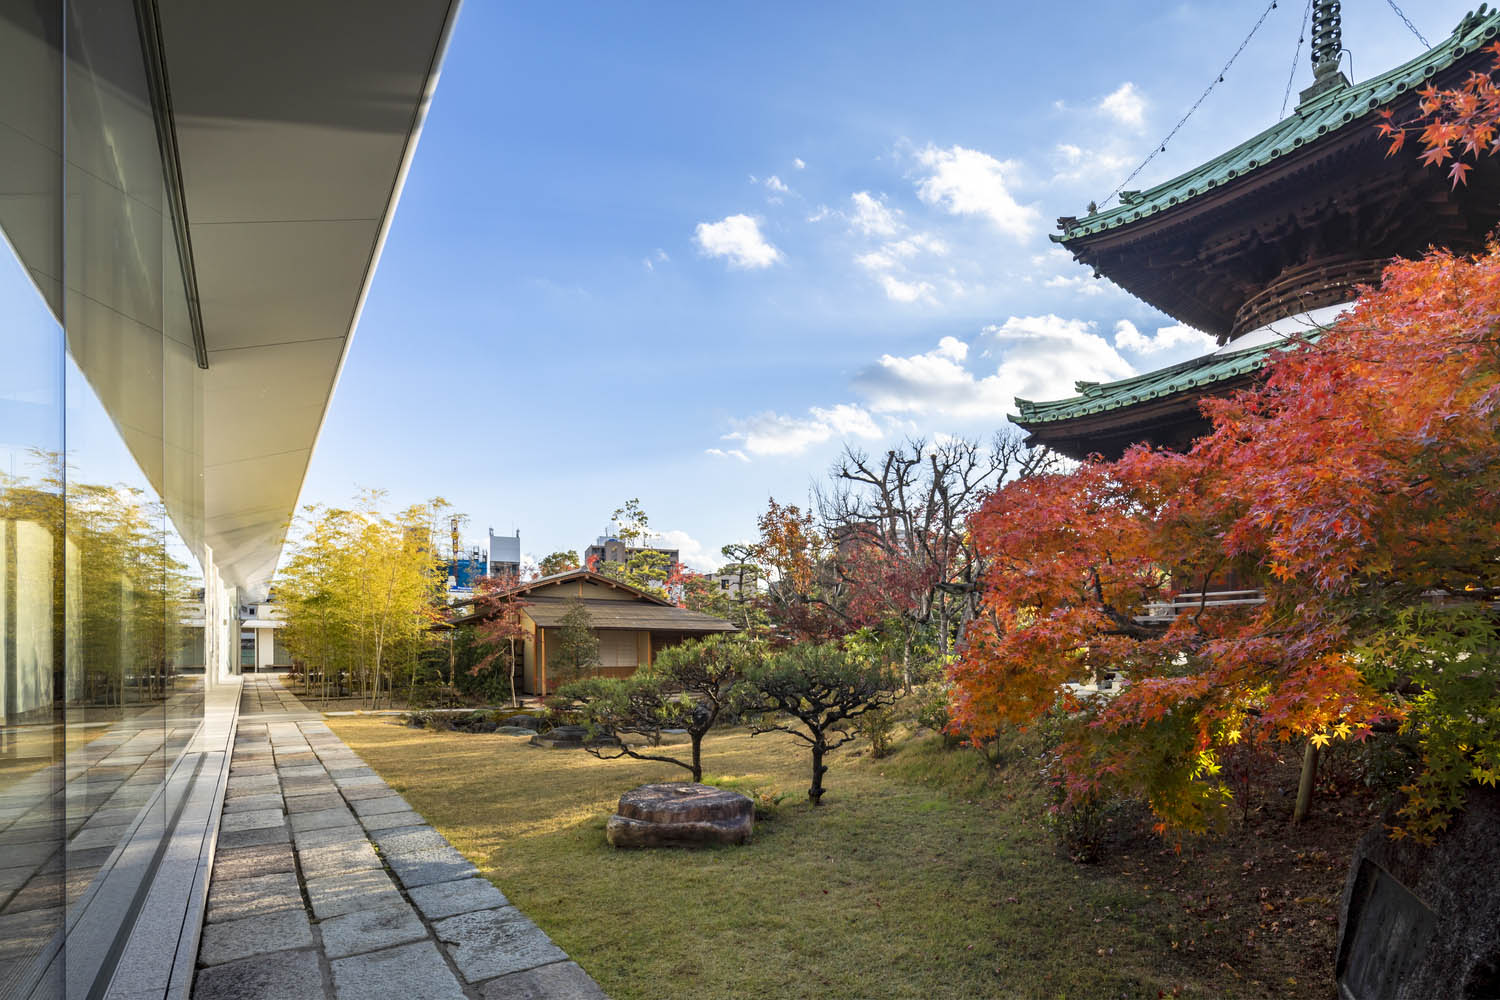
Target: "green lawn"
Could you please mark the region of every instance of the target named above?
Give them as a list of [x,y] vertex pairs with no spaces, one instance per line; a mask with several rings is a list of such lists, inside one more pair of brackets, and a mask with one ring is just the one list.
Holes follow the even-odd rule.
[[621,791],[650,780],[681,780],[686,771],[628,760],[604,762],[582,752],[532,749],[523,737],[418,731],[385,719],[337,719],[330,725],[616,998],[996,998],[1323,997],[1327,983],[1256,983],[1202,946],[1188,950],[1189,935],[1213,933],[1186,916],[1182,899],[1116,869],[1080,867],[1057,856],[1042,821],[1045,806],[1031,781],[989,781],[975,753],[940,751],[930,737],[908,739],[886,760],[834,755],[823,807],[806,805],[807,756],[787,737],[734,730],[712,735],[705,745],[705,770],[712,775],[790,793],[774,818],[759,825],[750,846],[695,851],[616,851],[605,844],[604,823]]

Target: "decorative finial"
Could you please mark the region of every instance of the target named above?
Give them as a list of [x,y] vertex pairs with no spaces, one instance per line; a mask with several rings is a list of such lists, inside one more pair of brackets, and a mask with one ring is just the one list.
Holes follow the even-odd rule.
[[1313,0],[1312,17],[1312,38],[1311,57],[1314,70],[1314,83],[1300,93],[1299,108],[1320,95],[1349,85],[1349,81],[1339,69],[1341,55],[1343,51],[1341,25],[1341,0]]
[[1342,48],[1340,0],[1314,0],[1312,16],[1312,38],[1311,57],[1316,78],[1321,80],[1337,72]]

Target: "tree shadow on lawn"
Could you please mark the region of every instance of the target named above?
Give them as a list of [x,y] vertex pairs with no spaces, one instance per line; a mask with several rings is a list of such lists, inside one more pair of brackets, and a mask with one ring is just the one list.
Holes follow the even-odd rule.
[[334,729],[616,998],[806,997],[1251,997],[1300,995],[1280,983],[1275,991],[1173,949],[1182,915],[1178,902],[1102,870],[1077,866],[1057,856],[1043,822],[1045,800],[1030,783],[956,782],[952,773],[972,774],[972,766],[925,740],[909,740],[889,759],[834,757],[824,806],[814,809],[806,803],[806,752],[787,737],[728,731],[705,740],[705,770],[742,787],[773,787],[789,796],[748,845],[694,850],[616,851],[605,844],[604,825],[620,793],[646,781],[683,780],[687,772],[665,765],[529,747],[524,737],[421,732],[374,720],[335,720]]

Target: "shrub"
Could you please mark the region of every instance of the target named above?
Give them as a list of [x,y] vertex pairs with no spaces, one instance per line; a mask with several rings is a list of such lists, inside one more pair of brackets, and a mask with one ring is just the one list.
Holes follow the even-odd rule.
[[887,757],[892,750],[895,719],[893,711],[889,708],[881,708],[869,712],[860,718],[857,728],[861,735],[869,740],[871,747],[871,756],[877,759]]
[[815,807],[824,795],[823,777],[828,769],[825,756],[855,738],[860,718],[893,705],[898,681],[889,669],[868,662],[833,643],[823,645],[805,644],[793,646],[758,665],[747,680],[745,695],[748,713],[755,717],[750,726],[754,734],[781,730],[806,744],[811,752],[812,781],[807,795]]

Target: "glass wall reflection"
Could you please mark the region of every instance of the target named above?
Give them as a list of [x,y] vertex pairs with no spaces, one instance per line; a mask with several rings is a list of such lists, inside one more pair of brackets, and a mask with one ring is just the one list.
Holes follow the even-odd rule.
[[87,925],[91,908],[126,916],[149,867],[135,862],[151,856],[178,808],[165,782],[202,723],[205,678],[202,542],[202,395],[152,95],[132,1],[0,0],[0,686],[0,997],[87,995],[106,968],[109,941],[93,936],[75,963],[65,932]]

